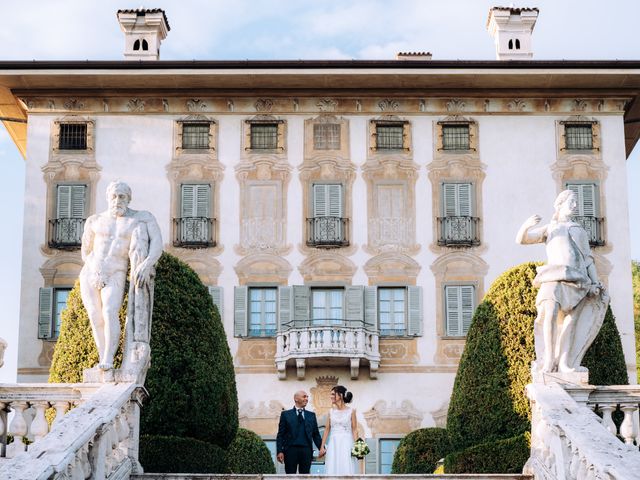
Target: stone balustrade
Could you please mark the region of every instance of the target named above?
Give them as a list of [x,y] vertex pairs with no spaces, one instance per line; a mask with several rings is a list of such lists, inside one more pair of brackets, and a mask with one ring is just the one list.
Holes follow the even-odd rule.
[[[527,391],[532,407],[532,425],[531,456],[523,472],[534,475],[535,479],[589,480],[594,479],[626,480],[637,479],[640,471],[640,454],[637,447],[631,444],[634,433],[633,409],[629,406],[634,402],[637,409],[638,387],[615,386],[611,387],[567,387],[567,392],[561,385],[554,383],[547,385],[537,383],[528,385]],[[615,409],[614,405],[622,405],[625,416],[621,430],[626,443],[621,442],[615,435],[615,425],[611,426],[611,412]],[[591,407],[597,407],[605,413],[603,420],[593,412]]]
[[[14,443],[30,435],[35,441],[26,448],[18,447],[13,458],[0,463],[0,478],[10,480],[26,479],[41,480],[56,478],[81,479],[126,479],[133,473],[142,473],[138,460],[138,447],[140,407],[146,395],[144,388],[136,384],[123,383],[96,385],[50,385],[46,384],[32,385],[3,385],[0,389],[0,401],[10,405],[15,414],[8,431],[15,436]],[[44,411],[49,405],[53,405],[57,415],[48,433]],[[27,407],[36,409],[29,428],[26,414]],[[71,405],[78,405],[66,414],[62,413]]]
[[358,327],[337,325],[294,327],[278,332],[276,340],[276,353],[275,358],[279,379],[286,379],[286,365],[289,360],[295,360],[298,379],[305,379],[305,368],[308,362],[312,362],[316,359],[330,359],[339,363],[340,359],[349,361],[352,379],[358,379],[361,360],[368,362],[372,380],[376,378],[380,360],[379,347],[379,337],[377,332],[364,327]]

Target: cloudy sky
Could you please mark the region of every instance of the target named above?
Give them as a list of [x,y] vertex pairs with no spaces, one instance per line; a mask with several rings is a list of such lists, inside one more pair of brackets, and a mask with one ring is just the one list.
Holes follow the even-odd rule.
[[[494,59],[494,48],[485,26],[489,7],[503,3],[483,0],[225,0],[159,0],[144,7],[165,9],[172,29],[162,46],[162,59],[392,59],[397,51],[432,51],[434,59]],[[104,0],[0,0],[0,60],[116,60],[122,58],[123,38],[115,14],[120,8],[139,8],[140,2]],[[533,44],[536,59],[640,59],[640,47],[635,34],[640,13],[640,1],[634,0],[591,0],[539,0],[515,6],[540,7],[540,15],[534,31]],[[24,187],[24,161],[0,125],[0,162],[4,184],[0,192],[4,233],[0,237],[0,303],[2,310],[0,333],[13,346],[5,372],[12,365],[15,352],[19,296],[22,226],[22,191]],[[640,197],[638,188],[631,188],[632,257],[640,260]],[[629,183],[640,178],[640,146],[627,159]]]

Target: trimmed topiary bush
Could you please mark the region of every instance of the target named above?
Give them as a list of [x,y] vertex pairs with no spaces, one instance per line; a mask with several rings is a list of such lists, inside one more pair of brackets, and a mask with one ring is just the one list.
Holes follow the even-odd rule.
[[423,428],[410,433],[402,439],[394,455],[392,469],[392,474],[430,474],[435,471],[437,462],[451,452],[451,447],[446,429],[440,428]]
[[275,474],[276,470],[269,449],[261,438],[255,432],[240,427],[235,438],[227,450],[226,464],[228,473],[237,474]]
[[444,471],[449,474],[464,473],[521,473],[524,465],[530,456],[530,435],[528,432],[511,438],[477,445],[464,450],[446,455],[444,463]]
[[171,436],[147,435],[141,435],[139,444],[140,448],[139,460],[145,472],[152,473],[225,473],[226,469],[225,458],[225,451],[220,447],[197,439]]
[[[448,413],[447,428],[454,451],[461,451],[471,446],[518,436],[530,429],[530,407],[524,391],[526,384],[531,382],[530,365],[534,358],[533,324],[537,314],[535,303],[537,290],[531,283],[536,274],[536,263],[525,263],[507,271],[494,282],[475,312],[457,374]],[[602,329],[583,361],[590,369],[590,379],[601,384],[627,384],[625,363],[621,348],[616,347],[620,342],[613,316],[609,310]]]
[[[234,369],[224,330],[218,313],[205,286],[191,267],[165,252],[157,263],[151,340],[152,358],[145,385],[151,396],[143,408],[141,416],[141,433],[195,438],[222,446],[227,446],[235,437],[238,425],[238,408]],[[97,361],[97,355],[86,312],[80,298],[78,283],[69,295],[68,307],[62,313],[61,335],[56,345],[49,381],[64,382],[81,381],[83,369],[94,365]],[[122,307],[121,318],[126,310]]]

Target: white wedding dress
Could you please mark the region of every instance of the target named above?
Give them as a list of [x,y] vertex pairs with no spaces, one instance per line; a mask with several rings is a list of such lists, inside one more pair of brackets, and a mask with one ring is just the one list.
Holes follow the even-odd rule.
[[359,473],[357,459],[351,456],[351,451],[354,443],[351,425],[351,419],[352,411],[349,407],[342,410],[332,408],[329,413],[330,417],[330,432],[326,447],[327,449],[325,464],[325,475],[351,475]]

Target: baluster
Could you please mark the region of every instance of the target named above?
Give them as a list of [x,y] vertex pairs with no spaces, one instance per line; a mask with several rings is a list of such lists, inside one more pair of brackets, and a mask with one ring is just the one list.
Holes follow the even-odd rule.
[[355,334],[352,329],[347,331],[345,331],[345,348],[351,351],[355,349],[356,344],[355,339]]
[[621,409],[624,413],[624,419],[620,428],[620,434],[624,439],[625,443],[629,445],[633,445],[633,441],[635,436],[634,427],[633,415],[637,408],[637,405],[631,404],[621,404]]
[[276,337],[276,355],[278,356],[283,354],[284,352],[285,338],[286,334],[282,333],[278,333]]
[[327,327],[322,330],[322,345],[321,343],[322,348],[331,348],[332,346],[332,329],[329,327]]
[[300,341],[299,350],[303,351],[304,352],[310,349],[310,335],[309,331],[305,329],[301,331],[299,335],[300,335],[299,340]]
[[52,426],[54,425],[68,412],[69,408],[69,402],[67,401],[57,401],[52,404],[56,412],[56,415],[53,421]]
[[31,425],[31,433],[34,437],[34,442],[44,437],[49,431],[49,427],[45,416],[45,412],[49,405],[49,401],[38,401],[32,403],[35,409],[35,415]]
[[378,334],[371,334],[371,349],[372,353],[377,354],[379,353],[379,338]]
[[364,330],[360,328],[357,332],[356,343],[355,347],[361,352],[364,353],[368,352],[368,350],[366,340],[366,336],[367,336]]
[[9,428],[9,434],[13,435],[14,439],[7,447],[7,457],[12,457],[19,452],[26,451],[26,446],[23,442],[23,438],[27,436],[28,430],[26,421],[24,417],[24,411],[27,407],[27,402],[23,401],[12,402],[11,407],[14,412],[14,417]]
[[616,408],[616,405],[600,405],[599,407],[603,414],[603,423],[605,427],[610,432],[614,435],[618,434],[617,433],[617,429],[615,424],[612,418],[612,415]]

